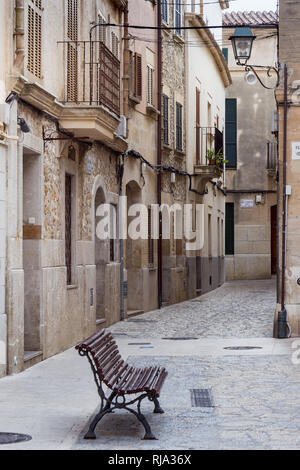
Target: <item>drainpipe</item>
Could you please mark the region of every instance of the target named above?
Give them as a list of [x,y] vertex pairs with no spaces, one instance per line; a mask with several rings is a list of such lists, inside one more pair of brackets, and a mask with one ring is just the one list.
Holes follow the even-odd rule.
[[24,60],[25,55],[24,42],[24,0],[15,0],[15,24],[14,35],[16,39],[16,45],[14,65],[18,68],[20,68]]
[[[162,143],[161,139],[162,135],[162,130],[161,126],[162,122],[161,112],[162,96],[162,38],[161,33],[162,17],[161,0],[157,0],[157,23],[158,27],[157,34],[157,71],[158,69],[157,78],[157,108],[159,112],[157,120],[157,164],[159,167],[162,163]],[[162,272],[162,213],[159,209],[159,228],[158,251],[158,306],[160,310],[162,307],[162,289],[163,285]],[[158,170],[157,179],[157,202],[160,208],[162,201],[162,174],[160,170]]]
[[288,320],[288,314],[285,305],[285,280],[286,258],[287,219],[287,201],[286,186],[287,178],[286,174],[287,164],[287,117],[288,109],[287,82],[288,78],[287,63],[284,66],[284,118],[283,141],[283,188],[282,211],[283,216],[282,219],[282,261],[281,284],[281,311],[278,312],[278,338],[282,339],[287,338]]

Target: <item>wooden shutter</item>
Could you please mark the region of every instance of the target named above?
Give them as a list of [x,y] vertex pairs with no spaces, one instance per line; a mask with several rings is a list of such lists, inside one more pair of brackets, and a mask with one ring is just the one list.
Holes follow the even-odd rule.
[[135,96],[140,99],[142,99],[142,57],[141,55],[136,53],[135,56]]
[[67,284],[70,285],[72,280],[72,214],[72,176],[66,173],[65,178],[65,260],[67,271]]
[[176,149],[180,151],[182,150],[182,106],[180,103],[176,103]]
[[68,43],[67,50],[67,101],[72,102],[78,102],[78,54],[76,41],[78,41],[78,0],[67,0],[67,37],[69,41],[74,41],[74,43]]
[[27,70],[37,77],[41,79],[41,66],[42,38],[42,0],[30,0],[28,6],[27,31]]
[[237,162],[237,99],[226,99],[226,111],[225,115],[226,123],[226,133],[225,137],[226,141],[226,160],[228,160],[227,167],[230,168],[236,168]]
[[163,140],[165,145],[169,145],[169,100],[168,96],[164,95],[163,96]]
[[234,255],[234,246],[235,242],[234,237],[234,203],[226,203],[225,222],[225,254],[228,255]]
[[147,84],[148,88],[147,97],[147,103],[151,105],[153,105],[153,75],[154,71],[152,67],[148,65],[147,68]]
[[[99,41],[106,45],[107,41],[107,27],[103,26],[100,26],[99,29]],[[106,24],[106,21],[104,17],[100,14],[98,14],[98,23],[102,25]]]
[[199,164],[200,162],[200,91],[197,87],[196,89],[196,163]]

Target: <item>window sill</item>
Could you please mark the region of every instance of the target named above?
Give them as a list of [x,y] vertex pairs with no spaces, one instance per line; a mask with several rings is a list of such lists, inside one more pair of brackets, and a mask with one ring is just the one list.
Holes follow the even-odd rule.
[[175,149],[175,156],[180,157],[184,157],[185,155],[185,151],[177,149]]
[[173,32],[173,39],[179,43],[180,44],[184,45],[184,38],[182,36],[175,32],[174,34]]
[[148,266],[149,273],[150,272],[156,272],[157,270],[157,268],[153,266]]
[[164,144],[163,142],[163,150],[170,152],[172,151],[172,146],[171,148],[170,144]]
[[153,105],[149,104],[147,104],[146,109],[147,113],[151,115],[153,114],[158,115],[160,115],[160,111],[157,110]]
[[129,95],[129,98],[130,100],[134,105],[139,104],[140,104],[142,100],[141,99],[141,98],[136,97],[133,95]]

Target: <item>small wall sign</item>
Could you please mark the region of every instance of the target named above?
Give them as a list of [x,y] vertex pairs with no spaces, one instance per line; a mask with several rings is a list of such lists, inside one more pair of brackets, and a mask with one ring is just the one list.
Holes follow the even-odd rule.
[[292,142],[292,160],[300,160],[300,142]]
[[254,208],[254,200],[250,200],[242,199],[240,202],[240,207],[245,209],[250,208]]

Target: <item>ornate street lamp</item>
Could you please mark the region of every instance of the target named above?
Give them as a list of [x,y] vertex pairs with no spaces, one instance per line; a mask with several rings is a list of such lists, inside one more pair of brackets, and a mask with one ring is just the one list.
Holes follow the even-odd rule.
[[[244,66],[247,73],[245,79],[250,84],[255,84],[257,79],[264,88],[269,89],[276,89],[279,85],[280,82],[279,69],[275,67],[271,66],[251,65],[247,63],[250,58],[252,51],[253,43],[256,38],[249,27],[236,27],[234,34],[230,38],[232,45],[235,58],[237,65]],[[266,69],[268,77],[272,77],[272,71],[276,73],[277,79],[277,84],[273,87],[266,86],[262,81],[255,69],[255,68]]]
[[256,38],[253,34],[250,28],[246,27],[237,27],[233,35],[229,38],[232,43],[234,54],[237,64],[242,66],[246,65],[246,64],[249,59],[251,55],[253,43]]

